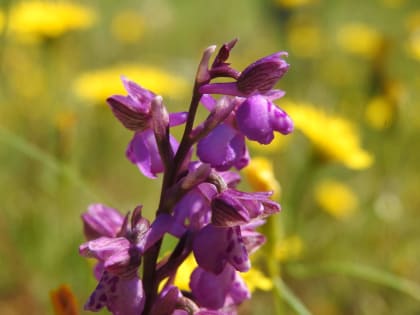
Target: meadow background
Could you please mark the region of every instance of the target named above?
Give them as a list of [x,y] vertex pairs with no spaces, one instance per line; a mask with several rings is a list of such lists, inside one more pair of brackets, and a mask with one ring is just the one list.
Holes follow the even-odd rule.
[[[270,147],[250,146],[251,155],[272,163],[276,179],[282,188],[278,196],[284,211],[276,216],[277,236],[269,256],[257,257],[255,261],[271,259],[279,266],[282,280],[267,291],[257,290],[252,300],[241,307],[241,314],[272,314],[276,306],[284,314],[420,314],[420,196],[419,192],[420,130],[420,3],[416,0],[243,0],[221,1],[154,0],[120,1],[102,0],[62,2],[12,1],[2,0],[0,6],[0,312],[4,315],[25,314],[53,314],[48,293],[65,282],[74,290],[81,307],[95,285],[90,263],[78,256],[78,245],[84,241],[80,216],[91,202],[101,202],[126,212],[141,202],[150,219],[157,204],[160,182],[146,180],[123,154],[132,134],[117,122],[104,101],[107,96],[123,92],[119,77],[123,74],[164,96],[166,106],[172,111],[186,108],[196,65],[204,48],[212,44],[220,45],[236,37],[241,39],[231,54],[231,64],[239,70],[256,59],[280,50],[288,51],[291,68],[277,86],[288,93],[276,103],[287,110],[296,123],[295,134],[275,141]],[[253,186],[244,181],[244,187]]]

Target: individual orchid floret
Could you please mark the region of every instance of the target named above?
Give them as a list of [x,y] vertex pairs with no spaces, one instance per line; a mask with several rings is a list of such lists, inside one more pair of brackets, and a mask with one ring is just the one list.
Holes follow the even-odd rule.
[[260,59],[253,63],[243,70],[236,83],[238,90],[247,95],[250,95],[254,93],[264,94],[270,91],[289,69],[289,65],[281,58],[288,55],[286,52],[278,52]]
[[239,191],[235,189],[227,189],[213,198],[211,205],[212,209],[212,223],[217,226],[221,226],[225,227],[236,226],[248,223],[252,220],[264,218],[281,210],[279,204],[269,198],[272,194],[269,192],[248,193]]
[[212,310],[218,310],[230,304],[237,305],[250,298],[250,293],[241,277],[235,269],[230,265],[226,265],[222,272],[218,274],[214,274],[203,269],[201,267],[197,267],[194,271],[191,276],[190,286],[192,291],[192,295],[199,306]]
[[225,123],[221,123],[216,127],[205,137],[197,144],[197,154],[202,162],[208,163],[218,171],[225,171],[233,167],[241,169],[247,165],[249,161],[249,154],[245,142],[245,137],[233,127]]
[[200,88],[200,92],[204,94],[216,94],[246,97],[253,94],[265,94],[271,90],[274,86],[283,76],[289,68],[289,65],[281,58],[288,55],[286,52],[279,52],[262,58],[253,63],[243,70],[235,82],[210,83],[206,84]]
[[111,109],[115,116],[127,129],[135,131],[142,131],[150,127],[151,114],[150,110],[152,101],[155,96],[154,93],[140,86],[124,77],[122,77],[123,84],[128,94],[127,96],[119,95],[114,95],[107,99],[108,104],[110,105]]
[[115,237],[120,230],[123,223],[124,219],[123,215],[118,212],[117,210],[106,206],[102,204],[93,204],[88,207],[88,211],[81,215],[83,223],[84,229],[84,233],[87,240],[92,240],[98,238],[102,236],[111,237]]
[[[156,178],[158,174],[164,171],[164,164],[161,157],[155,135],[152,129],[148,129],[144,131],[136,133],[130,143],[126,151],[126,155],[129,160],[138,167],[141,172],[147,177],[152,178]],[[178,147],[178,143],[176,139],[171,135],[169,140],[173,151],[175,152]]]
[[206,270],[215,274],[218,274],[222,272],[227,264],[231,265],[237,270],[243,272],[248,271],[250,267],[250,263],[247,251],[242,238],[240,226],[230,227],[217,227],[212,224],[208,224],[198,232],[195,239],[194,238],[193,249],[194,255],[199,266]]
[[145,305],[145,297],[142,282],[137,276],[127,279],[114,275],[108,272],[104,272],[101,279],[93,293],[92,293],[84,307],[87,310],[96,312],[105,307],[114,315],[137,315],[142,313]]
[[262,144],[269,144],[274,138],[274,130],[283,134],[287,134],[293,131],[293,122],[286,112],[279,108],[267,98],[258,94],[249,97],[239,106],[236,112],[236,121],[239,129],[248,139],[256,141]]
[[141,205],[133,211],[131,216],[127,215],[122,223],[118,233],[110,237],[103,236],[85,243],[80,246],[79,250],[81,255],[87,257],[96,258],[99,262],[99,268],[97,269],[102,271],[98,278],[100,279],[98,285],[86,304],[84,309],[96,311],[105,306],[115,315],[130,314],[141,314],[144,306],[144,295],[142,283],[137,274],[138,267],[140,266],[143,253],[162,237],[167,232],[169,225],[164,222],[160,217],[150,226],[149,222],[141,214]]

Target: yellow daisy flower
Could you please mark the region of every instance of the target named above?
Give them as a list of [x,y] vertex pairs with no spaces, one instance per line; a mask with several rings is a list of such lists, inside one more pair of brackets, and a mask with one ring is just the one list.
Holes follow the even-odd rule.
[[420,29],[417,31],[412,33],[410,36],[406,45],[406,49],[408,53],[412,58],[417,60],[420,61]]
[[[257,289],[265,291],[268,291],[272,289],[273,285],[272,281],[267,277],[259,270],[252,267],[250,270],[241,274],[241,275],[250,291],[253,292]],[[195,268],[198,266],[193,254],[190,254],[187,258],[181,265],[178,270],[174,283],[175,287],[176,286],[181,290],[189,291],[190,289],[189,284],[191,275]]]
[[87,28],[93,24],[95,17],[94,12],[88,8],[77,4],[61,2],[35,1],[22,1],[11,8],[10,14],[9,27],[10,32],[19,36],[28,37],[33,39],[38,37],[55,38],[61,36],[68,31]]
[[378,96],[371,99],[368,103],[366,107],[365,114],[365,118],[368,124],[373,128],[380,130],[386,129],[389,125],[390,126],[394,119],[396,110],[396,106],[385,97],[383,96]]
[[273,284],[272,280],[263,274],[260,270],[253,268],[252,267],[249,271],[242,273],[241,274],[242,277],[251,293],[258,289],[264,291],[269,291],[273,288]]
[[285,8],[296,8],[308,5],[317,2],[317,0],[274,0],[275,5]]
[[126,93],[121,82],[120,77],[122,75],[159,95],[168,96],[175,98],[180,98],[186,93],[188,85],[184,78],[170,74],[161,69],[150,66],[142,65],[126,64],[124,65],[118,65],[110,68],[102,69],[85,73],[75,80],[73,87],[76,94],[81,98],[95,104],[102,104],[110,96],[116,94],[121,94],[125,95]]
[[316,201],[321,208],[329,214],[333,216],[338,219],[344,219],[349,217],[356,211],[358,203],[358,199],[355,193],[346,185],[340,182],[333,180],[324,180],[316,185],[315,190],[315,197]]
[[191,275],[194,270],[198,265],[195,259],[193,254],[190,254],[184,261],[180,266],[178,269],[174,283],[175,287],[176,286],[181,290],[189,291],[190,289],[189,284]]
[[280,185],[276,179],[274,174],[273,165],[271,161],[263,157],[253,157],[248,166],[243,170],[246,177],[253,190],[258,191],[273,191],[272,199],[278,199],[281,191]]
[[341,48],[347,52],[357,55],[369,58],[375,57],[383,46],[383,37],[378,31],[367,25],[359,23],[352,23],[344,25],[338,30],[337,35],[337,40],[338,44]]
[[286,111],[294,122],[296,129],[300,130],[311,142],[319,155],[326,161],[334,161],[339,162],[352,169],[364,169],[370,167],[373,162],[373,158],[371,154],[364,150],[360,146],[360,139],[354,125],[349,121],[341,117],[329,115],[312,105],[304,104],[295,104],[291,103],[282,106]]

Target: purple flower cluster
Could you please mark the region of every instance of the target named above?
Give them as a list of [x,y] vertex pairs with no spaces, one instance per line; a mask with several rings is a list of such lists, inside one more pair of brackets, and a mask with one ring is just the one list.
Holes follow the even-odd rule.
[[[246,145],[246,138],[266,145],[273,140],[275,130],[285,135],[293,131],[293,123],[286,113],[272,102],[283,96],[284,92],[272,88],[290,67],[283,59],[285,52],[279,52],[258,60],[240,72],[232,68],[227,60],[236,40],[222,45],[210,67],[209,61],[216,48],[211,46],[205,50],[197,72],[192,98],[188,112],[168,113],[161,97],[125,78],[122,79],[128,96],[114,95],[107,100],[116,118],[128,129],[135,132],[125,155],[146,177],[155,178],[159,173],[163,173],[161,195],[155,218],[152,224],[142,216],[142,207],[138,206],[131,212],[124,216],[115,209],[99,204],[92,204],[82,216],[87,241],[80,246],[80,255],[97,259],[94,273],[99,283],[84,307],[88,310],[97,311],[104,307],[116,315],[226,315],[236,314],[236,307],[251,296],[239,272],[246,272],[250,267],[249,255],[259,248],[266,239],[255,229],[265,222],[265,217],[280,211],[280,205],[270,199],[271,192],[246,193],[236,189],[241,177],[232,168],[239,170],[246,166],[250,159]],[[179,267],[192,252],[199,266],[190,274],[190,291],[183,292],[173,284]],[[162,240],[166,233],[178,238],[178,243],[169,255],[159,259]],[[170,127],[185,124],[184,133],[180,142],[170,134]],[[195,123],[196,112],[201,103],[209,112],[208,117],[200,123]],[[214,78],[228,78],[231,82],[213,83]],[[198,160],[193,160],[194,148]]]

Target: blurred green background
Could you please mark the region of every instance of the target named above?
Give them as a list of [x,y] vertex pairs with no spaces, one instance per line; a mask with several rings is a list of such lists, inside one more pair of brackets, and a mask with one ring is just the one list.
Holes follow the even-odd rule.
[[[296,133],[268,147],[250,146],[251,156],[262,156],[273,162],[276,178],[282,186],[280,201],[284,211],[278,215],[279,235],[273,256],[281,267],[282,280],[301,302],[294,302],[282,291],[280,304],[283,314],[298,314],[300,304],[313,314],[420,314],[420,199],[419,195],[420,79],[420,3],[416,0],[243,0],[221,1],[152,0],[122,1],[99,0],[72,2],[2,1],[0,8],[0,188],[0,313],[4,315],[21,314],[52,314],[48,293],[63,283],[69,284],[82,305],[95,285],[90,264],[78,255],[78,245],[84,241],[80,216],[90,203],[101,202],[125,212],[142,203],[150,219],[157,204],[160,182],[146,180],[123,155],[132,134],[116,121],[104,101],[107,96],[124,92],[118,77],[122,74],[163,95],[169,111],[185,109],[189,101],[189,91],[201,53],[205,47],[226,42],[237,37],[241,39],[231,54],[232,65],[239,70],[256,59],[280,50],[288,51],[291,68],[278,86],[288,94],[276,104],[285,108],[296,122]],[[274,305],[272,292],[256,291],[253,299],[241,308],[241,314],[271,314]]]

